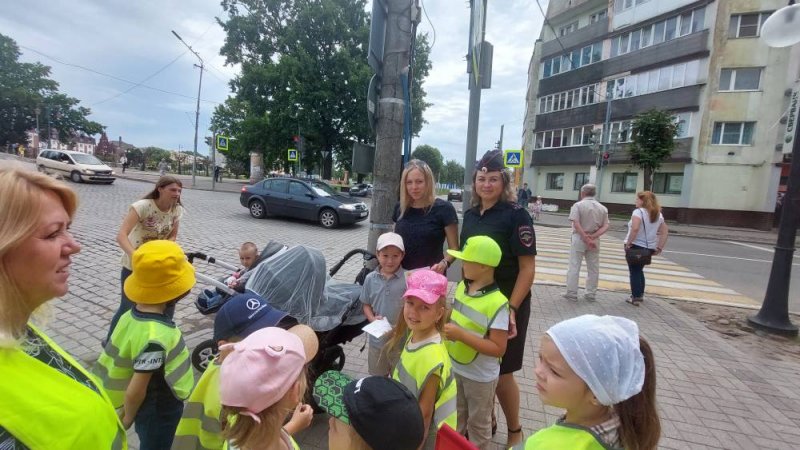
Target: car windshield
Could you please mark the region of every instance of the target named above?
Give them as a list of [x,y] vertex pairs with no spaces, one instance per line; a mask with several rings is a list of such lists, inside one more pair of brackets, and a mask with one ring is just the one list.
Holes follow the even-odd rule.
[[85,154],[71,154],[72,157],[75,161],[77,163],[89,165],[103,165],[104,163],[93,155]]
[[320,196],[325,197],[333,196],[337,194],[330,186],[325,183],[320,182],[316,181],[313,181],[310,183],[315,193]]

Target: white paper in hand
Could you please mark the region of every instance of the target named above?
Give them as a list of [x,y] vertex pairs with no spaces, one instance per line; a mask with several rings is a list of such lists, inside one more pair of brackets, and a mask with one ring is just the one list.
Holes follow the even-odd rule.
[[385,317],[381,319],[374,321],[363,327],[363,330],[376,338],[380,338],[392,331],[392,326]]

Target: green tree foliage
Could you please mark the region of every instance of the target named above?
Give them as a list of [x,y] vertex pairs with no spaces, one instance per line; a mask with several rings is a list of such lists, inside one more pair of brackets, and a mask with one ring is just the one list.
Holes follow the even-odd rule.
[[170,151],[157,147],[150,146],[140,149],[143,160],[141,162],[146,169],[156,169],[159,162],[163,159],[169,164],[172,171],[177,171],[178,168],[176,162],[172,161],[172,154]]
[[465,169],[461,164],[454,160],[449,160],[443,165],[439,178],[439,182],[447,184],[453,184],[460,186],[463,182]]
[[20,51],[15,41],[7,36],[0,34],[0,143],[27,143],[26,131],[36,129],[36,109],[39,108],[40,136],[46,139],[48,116],[51,128],[59,131],[59,139],[64,142],[69,142],[76,133],[91,135],[100,133],[103,129],[102,124],[86,119],[91,112],[88,108],[78,106],[79,100],[58,92],[58,83],[50,78],[50,67],[37,63],[25,63],[19,62]]
[[[222,5],[228,15],[227,19],[218,21],[227,34],[221,53],[229,64],[241,64],[241,74],[231,82],[233,97],[216,109],[212,123],[214,129],[237,138],[229,152],[230,158],[244,163],[251,151],[263,152],[266,166],[281,166],[286,160],[286,149],[293,145],[292,137],[301,133],[305,141],[304,167],[308,170],[321,164],[323,150],[331,151],[341,168],[349,170],[352,158],[352,141],[367,142],[372,140],[366,113],[367,88],[372,72],[367,63],[369,32],[369,17],[365,10],[366,0],[223,0]],[[432,67],[428,59],[430,47],[424,35],[415,40],[417,52],[414,65],[413,105],[414,131],[418,132],[423,124],[422,115],[427,105],[421,82]]]
[[424,144],[416,147],[411,155],[411,159],[418,159],[426,162],[433,172],[435,178],[438,179],[443,166],[443,158],[440,151],[435,147]]
[[659,169],[662,163],[670,157],[675,147],[674,139],[677,132],[677,125],[673,114],[667,111],[654,109],[638,114],[632,124],[632,140],[629,150],[632,163],[644,170],[644,190],[651,190],[653,173]]

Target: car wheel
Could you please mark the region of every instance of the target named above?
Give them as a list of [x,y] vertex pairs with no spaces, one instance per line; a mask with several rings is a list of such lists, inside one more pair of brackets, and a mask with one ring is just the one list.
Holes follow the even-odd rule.
[[75,171],[74,171],[70,174],[70,178],[72,182],[78,183],[82,182],[82,178],[79,172]]
[[254,200],[249,203],[249,209],[251,216],[257,219],[262,219],[267,216],[267,212],[265,204],[259,200]]
[[334,210],[325,208],[319,214],[319,223],[325,228],[331,229],[337,226],[339,221],[337,213]]
[[42,173],[46,173],[46,170],[44,166],[42,165],[38,165],[37,170]]

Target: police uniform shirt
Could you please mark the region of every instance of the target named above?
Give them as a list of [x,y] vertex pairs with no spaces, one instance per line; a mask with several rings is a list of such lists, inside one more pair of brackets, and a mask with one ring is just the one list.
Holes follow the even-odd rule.
[[469,237],[481,235],[489,236],[498,244],[502,252],[502,259],[495,271],[495,279],[502,293],[509,299],[514,287],[519,270],[518,257],[526,255],[536,255],[536,238],[529,213],[519,205],[508,202],[499,201],[481,215],[479,206],[474,207],[465,212],[460,239],[462,248]]

